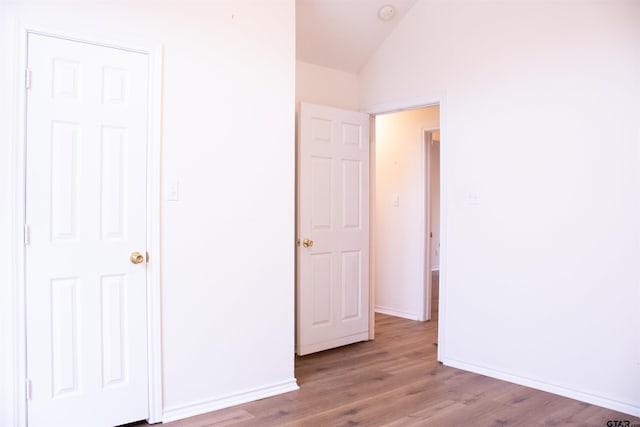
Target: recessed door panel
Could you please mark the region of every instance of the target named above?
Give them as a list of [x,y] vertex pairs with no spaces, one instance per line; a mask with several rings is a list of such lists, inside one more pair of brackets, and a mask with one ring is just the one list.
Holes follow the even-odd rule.
[[72,100],[79,100],[79,81],[81,64],[77,61],[53,58],[52,93],[53,98]]
[[125,237],[125,227],[126,189],[125,184],[127,180],[127,129],[122,127],[104,126],[102,130],[101,159],[101,233],[103,239],[116,239]]
[[126,275],[116,275],[114,276],[102,276],[101,281],[101,325],[102,347],[102,384],[105,389],[126,383],[127,378],[127,368],[128,358],[126,352],[126,342],[127,324],[126,311],[127,298]]
[[319,118],[315,117],[311,119],[311,139],[315,145],[320,146],[327,146],[331,143],[332,137],[332,121],[324,118]]
[[331,254],[323,253],[312,255],[313,304],[313,317],[312,326],[317,327],[331,323],[332,305],[332,301],[331,278],[332,274],[331,261]]
[[341,283],[342,301],[341,314],[342,320],[347,320],[360,319],[362,312],[361,296],[363,289],[361,270],[361,255],[360,251],[350,251],[342,253],[342,272]]
[[320,157],[313,157],[311,163],[311,169],[313,192],[311,203],[312,203],[311,218],[311,225],[312,229],[330,229],[332,226],[332,173],[333,165],[332,159]]
[[79,327],[78,286],[78,278],[60,278],[51,280],[51,349],[52,397],[59,398],[78,392],[80,356],[78,331]]
[[77,238],[78,226],[78,190],[79,182],[77,158],[78,154],[78,142],[80,131],[80,127],[78,123],[51,121],[51,134],[50,197],[50,215],[51,239],[55,241],[73,239]]
[[361,214],[362,196],[361,192],[362,186],[361,161],[357,160],[342,160],[342,225],[344,228],[359,229],[361,225]]
[[362,148],[363,143],[362,138],[362,128],[361,124],[347,123],[341,123],[342,133],[342,141],[345,146],[349,146],[358,148]]
[[112,67],[103,67],[103,82],[102,99],[104,104],[111,104],[120,105],[125,104],[127,100],[128,84],[128,72],[124,69]]

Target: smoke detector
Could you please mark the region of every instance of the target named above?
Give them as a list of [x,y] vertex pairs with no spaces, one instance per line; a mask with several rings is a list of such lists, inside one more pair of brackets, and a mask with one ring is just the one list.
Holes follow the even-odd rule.
[[393,19],[396,13],[396,11],[394,7],[390,5],[385,5],[380,8],[378,14],[379,18],[384,21],[389,21]]

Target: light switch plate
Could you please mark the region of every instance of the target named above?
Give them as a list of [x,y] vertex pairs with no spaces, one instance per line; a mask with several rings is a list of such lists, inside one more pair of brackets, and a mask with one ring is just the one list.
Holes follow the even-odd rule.
[[166,196],[168,201],[178,201],[179,199],[179,185],[177,181],[172,181],[167,184]]
[[480,205],[480,198],[477,192],[473,191],[469,191],[466,195],[466,204],[469,206],[475,206]]

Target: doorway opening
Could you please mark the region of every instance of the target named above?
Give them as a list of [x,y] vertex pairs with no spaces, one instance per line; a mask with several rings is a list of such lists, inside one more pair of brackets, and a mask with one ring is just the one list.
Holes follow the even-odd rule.
[[433,298],[439,297],[440,245],[441,231],[440,152],[440,105],[435,105],[380,113],[374,116],[374,126],[375,134],[372,185],[373,191],[372,211],[374,215],[373,240],[375,289],[374,312],[421,321],[430,320],[437,312],[437,304],[433,304]]

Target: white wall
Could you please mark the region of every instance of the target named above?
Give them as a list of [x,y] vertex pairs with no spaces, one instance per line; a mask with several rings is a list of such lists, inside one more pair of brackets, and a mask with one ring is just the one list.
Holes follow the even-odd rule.
[[[426,168],[423,162],[423,129],[437,129],[439,125],[439,107],[435,106],[403,112],[377,115],[375,120],[376,126],[376,174],[375,183],[376,187],[375,266],[376,287],[375,310],[379,312],[417,320],[421,318],[424,280],[424,258],[425,192]],[[394,198],[398,198],[398,205],[394,205]]]
[[366,111],[438,97],[441,101],[445,187],[446,223],[441,263],[441,321],[439,356],[447,364],[537,387],[640,416],[640,317],[637,310],[640,299],[640,24],[640,3],[634,0],[588,1],[462,1],[450,2],[420,0],[362,70],[362,106]]
[[355,111],[359,111],[359,95],[358,91],[359,85],[358,76],[355,74],[329,68],[301,61],[296,61],[296,106],[301,101]]
[[[15,45],[4,38],[13,19],[30,28],[137,46],[164,46],[162,146],[162,182],[177,180],[180,185],[180,202],[162,202],[162,314],[164,409],[166,417],[182,416],[228,404],[230,399],[242,400],[294,387],[294,191],[295,13],[293,0],[246,0],[159,2],[144,1],[78,2],[24,0],[1,2],[0,16],[4,48]],[[0,168],[0,312],[2,316],[2,388],[11,387],[13,343],[5,334],[5,322],[11,320],[12,298],[4,298],[14,288],[11,257],[7,255],[10,230],[7,215],[11,215],[13,199],[8,193],[14,159],[10,156],[17,113],[9,98],[18,90],[2,74]],[[0,402],[0,425],[12,425],[12,395],[3,392]],[[17,52],[2,51],[0,60],[11,72],[21,74],[16,61]],[[9,127],[5,126],[5,115],[9,115]]]

